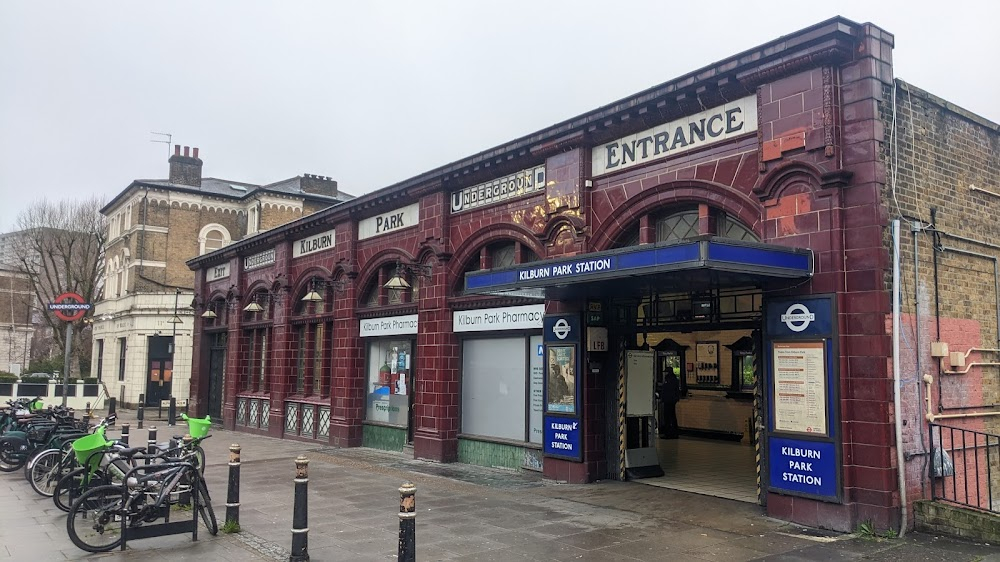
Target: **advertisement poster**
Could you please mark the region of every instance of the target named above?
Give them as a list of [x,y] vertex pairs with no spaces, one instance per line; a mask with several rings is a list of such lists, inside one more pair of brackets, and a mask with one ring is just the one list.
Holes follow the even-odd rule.
[[541,444],[543,440],[544,383],[544,348],[541,336],[531,336],[530,341],[530,357],[529,361],[530,371],[530,406],[529,429],[529,442]]
[[808,341],[804,342],[774,342],[773,348],[774,394],[774,431],[788,432],[818,435],[827,435],[827,412],[825,346],[824,341]]
[[547,386],[548,398],[547,411],[570,414],[576,414],[575,393],[576,362],[575,351],[575,346],[571,345],[548,347],[548,377]]

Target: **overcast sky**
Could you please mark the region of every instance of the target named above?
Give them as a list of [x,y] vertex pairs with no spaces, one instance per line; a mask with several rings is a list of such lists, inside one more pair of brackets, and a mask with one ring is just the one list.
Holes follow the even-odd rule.
[[0,11],[0,231],[12,230],[17,213],[34,198],[71,198],[94,194],[111,198],[136,178],[166,178],[168,149],[151,131],[172,133],[174,143],[200,147],[204,175],[263,184],[309,172],[334,177],[344,191],[359,195],[537,130],[836,15],[876,24],[896,35],[895,76],[996,122],[1000,122],[1000,73],[995,72],[1000,46],[1000,1],[796,1],[724,2],[547,0],[340,2],[269,1],[61,2],[3,0]]

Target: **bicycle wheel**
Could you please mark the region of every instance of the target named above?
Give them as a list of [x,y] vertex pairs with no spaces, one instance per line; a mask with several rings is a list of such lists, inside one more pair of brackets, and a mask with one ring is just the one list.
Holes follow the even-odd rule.
[[119,546],[122,539],[121,530],[122,520],[126,515],[123,503],[123,487],[114,484],[92,488],[83,493],[73,504],[67,518],[67,531],[72,542],[81,549],[90,552],[107,552]]
[[41,454],[51,449],[36,449],[29,454],[23,468],[24,476],[26,480],[30,480],[31,474],[30,474],[33,463],[36,458]]
[[217,535],[219,529],[214,511],[208,493],[207,487],[204,480],[199,480],[199,486],[198,491],[199,495],[198,500],[199,507],[198,508],[201,519],[211,535]]
[[62,452],[58,449],[51,449],[42,452],[34,458],[30,464],[31,468],[29,472],[28,479],[29,483],[34,491],[39,494],[46,497],[52,497],[56,486],[62,475]]
[[67,512],[69,511],[73,502],[86,490],[98,486],[112,484],[102,470],[95,471],[87,480],[85,485],[84,478],[86,470],[84,467],[79,467],[65,474],[58,482],[53,492],[53,500],[56,506],[61,510]]
[[200,446],[195,446],[193,449],[196,465],[199,471],[199,473],[203,475],[205,470],[206,457],[205,452]]
[[0,471],[5,472],[14,472],[22,468],[26,462],[26,455],[22,452],[15,452],[15,445],[9,441],[0,441]]

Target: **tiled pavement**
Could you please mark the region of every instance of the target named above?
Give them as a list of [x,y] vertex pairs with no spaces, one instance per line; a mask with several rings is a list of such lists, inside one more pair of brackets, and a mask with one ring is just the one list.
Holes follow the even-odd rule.
[[[218,517],[224,519],[228,445],[235,440],[243,446],[241,534],[210,537],[204,532],[196,544],[184,535],[135,541],[126,553],[107,553],[100,558],[150,560],[288,560],[293,495],[294,457],[303,453],[310,459],[309,506],[309,553],[312,560],[393,560],[397,548],[399,485],[408,479],[417,485],[417,560],[646,560],[804,561],[817,560],[1000,561],[1000,548],[913,534],[901,540],[869,541],[814,532],[763,517],[755,505],[632,483],[604,482],[580,486],[549,483],[532,474],[415,461],[402,455],[364,449],[334,449],[310,443],[265,438],[215,429],[205,444],[209,460],[206,474]],[[35,495],[19,473],[0,474],[0,556],[28,560],[88,559],[88,554],[76,549],[65,534],[65,516],[47,500]],[[133,431],[133,444],[145,441],[145,432]],[[159,438],[164,439],[174,432],[161,428]]]

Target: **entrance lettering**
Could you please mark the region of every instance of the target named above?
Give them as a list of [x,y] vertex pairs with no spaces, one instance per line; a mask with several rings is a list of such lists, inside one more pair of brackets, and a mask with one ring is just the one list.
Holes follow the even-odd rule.
[[592,172],[595,176],[640,164],[650,160],[681,152],[751,132],[757,130],[756,96],[748,97],[637,133],[594,148],[592,154]]

